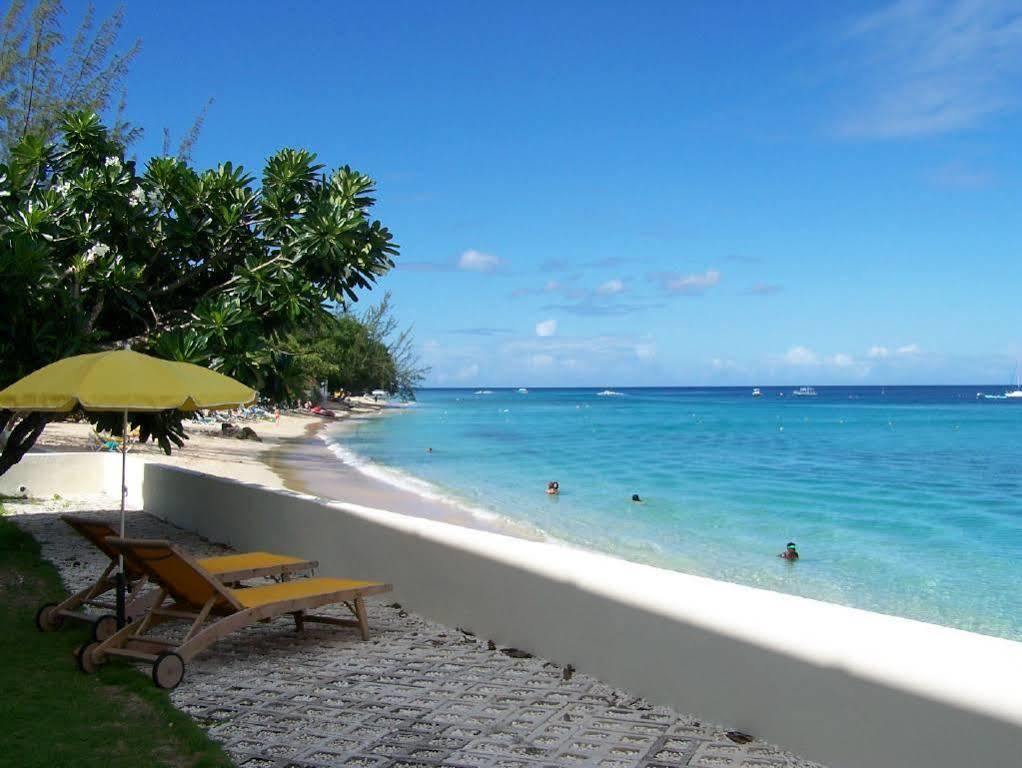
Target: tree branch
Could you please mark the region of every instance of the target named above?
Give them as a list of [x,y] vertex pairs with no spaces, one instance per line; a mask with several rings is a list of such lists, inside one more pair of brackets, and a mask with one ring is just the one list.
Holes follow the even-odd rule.
[[34,412],[24,417],[12,431],[0,455],[0,475],[4,474],[12,467],[20,461],[25,454],[32,448],[47,424],[54,417],[50,414]]

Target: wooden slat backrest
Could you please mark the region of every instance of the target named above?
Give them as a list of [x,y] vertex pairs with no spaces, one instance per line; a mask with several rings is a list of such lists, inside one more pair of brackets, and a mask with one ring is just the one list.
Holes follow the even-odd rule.
[[187,554],[166,540],[124,539],[111,537],[106,540],[116,551],[125,553],[126,559],[133,562],[164,588],[177,602],[198,608],[202,606],[212,597],[217,596],[217,603],[238,609],[242,607],[226,588]]
[[[62,520],[77,531],[81,535],[92,543],[113,561],[117,561],[119,552],[108,543],[107,539],[118,536],[116,530],[106,522],[73,515],[66,514],[61,516]],[[126,558],[125,567],[126,571],[131,578],[136,578],[142,574],[143,570],[130,560]]]

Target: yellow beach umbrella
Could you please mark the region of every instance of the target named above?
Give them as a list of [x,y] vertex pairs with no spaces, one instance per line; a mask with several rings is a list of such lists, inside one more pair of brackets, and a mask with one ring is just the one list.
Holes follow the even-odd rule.
[[[125,488],[128,412],[155,412],[173,409],[187,411],[234,408],[254,402],[258,394],[254,390],[228,377],[197,365],[163,360],[125,349],[68,357],[35,371],[0,392],[0,409],[28,412],[70,412],[79,406],[88,412],[123,412],[122,467],[120,536],[125,534]],[[124,615],[123,557],[118,578],[118,626],[123,625]]]
[[163,360],[129,350],[123,349],[69,357],[46,366],[30,374],[0,392],[0,408],[19,411],[68,412],[79,406],[88,411],[105,412],[151,412],[172,409],[185,410],[233,408],[253,402],[257,396],[254,390],[224,375],[196,365]]

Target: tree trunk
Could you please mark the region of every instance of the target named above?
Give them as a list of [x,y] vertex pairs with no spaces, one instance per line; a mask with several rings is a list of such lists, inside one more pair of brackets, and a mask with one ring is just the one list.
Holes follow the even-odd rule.
[[[20,460],[33,446],[52,417],[46,413],[33,412],[24,417],[12,430],[0,455],[0,475],[4,474]],[[13,418],[13,414],[9,411],[0,411],[0,424],[6,427]]]

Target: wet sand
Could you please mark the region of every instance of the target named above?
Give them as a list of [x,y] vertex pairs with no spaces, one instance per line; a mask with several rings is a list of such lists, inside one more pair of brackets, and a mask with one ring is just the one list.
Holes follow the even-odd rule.
[[266,455],[265,459],[269,467],[280,479],[285,488],[317,497],[356,504],[467,527],[534,540],[545,540],[541,533],[524,525],[502,518],[484,519],[453,503],[426,498],[368,476],[340,460],[317,435],[328,424],[316,423],[308,426],[304,436],[283,441]]

